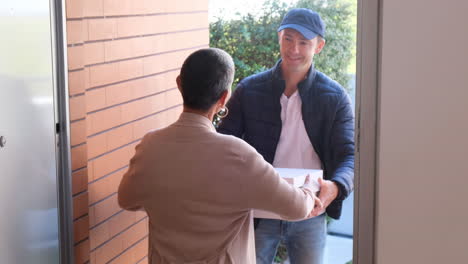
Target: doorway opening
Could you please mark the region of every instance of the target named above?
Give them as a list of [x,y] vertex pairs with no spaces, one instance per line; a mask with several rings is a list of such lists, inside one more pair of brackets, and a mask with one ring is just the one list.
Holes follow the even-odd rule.
[[[305,7],[318,12],[325,22],[327,31],[325,36],[326,44],[322,52],[314,57],[314,65],[317,70],[322,72],[342,85],[348,93],[351,99],[353,109],[355,109],[356,87],[356,64],[357,0],[319,0],[315,1],[305,0],[240,0],[236,1],[216,0],[210,0],[209,12],[210,30],[210,46],[224,49],[232,56],[236,65],[236,74],[233,86],[234,90],[237,83],[247,76],[264,71],[274,66],[280,55],[277,35],[276,31],[286,11],[294,7]],[[341,218],[337,220],[329,219],[327,229],[327,237],[324,261],[325,264],[346,264],[351,262],[353,258],[353,241],[354,191],[344,200]],[[278,263],[289,263],[287,253],[281,245],[274,262]]]

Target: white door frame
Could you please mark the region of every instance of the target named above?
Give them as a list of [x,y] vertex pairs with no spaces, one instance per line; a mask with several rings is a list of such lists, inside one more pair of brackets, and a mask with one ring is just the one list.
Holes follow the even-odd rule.
[[356,119],[356,133],[355,186],[354,215],[354,238],[353,263],[366,264],[375,264],[375,244],[376,190],[377,154],[377,145],[376,140],[379,134],[377,123],[379,116],[379,104],[378,100],[380,77],[380,73],[381,13],[382,0],[358,0],[357,56]]

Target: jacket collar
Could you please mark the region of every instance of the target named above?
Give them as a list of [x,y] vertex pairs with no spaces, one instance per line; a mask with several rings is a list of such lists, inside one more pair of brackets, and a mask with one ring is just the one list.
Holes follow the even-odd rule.
[[[314,67],[314,64],[312,64],[307,74],[305,79],[298,83],[298,89],[301,96],[302,98],[302,95],[310,90],[315,79],[316,75],[316,71]],[[275,87],[279,87],[280,91],[280,95],[284,92],[285,86],[285,81],[282,75],[281,65],[282,61],[280,58],[273,68],[273,75],[275,82],[279,82],[283,85],[277,86],[275,84]]]
[[177,122],[177,125],[194,127],[198,127],[207,129],[211,131],[216,132],[216,131],[212,123],[209,119],[204,116],[198,114],[185,112],[182,112]]

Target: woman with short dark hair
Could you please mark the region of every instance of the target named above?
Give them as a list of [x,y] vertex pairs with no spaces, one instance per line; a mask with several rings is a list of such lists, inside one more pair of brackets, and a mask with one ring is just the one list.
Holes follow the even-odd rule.
[[286,219],[295,220],[307,218],[315,205],[320,202],[307,186],[296,188],[286,182],[277,173],[251,146],[236,137],[218,134],[212,124],[213,117],[221,111],[226,116],[225,105],[230,96],[230,89],[234,74],[234,65],[231,57],[224,51],[212,48],[199,50],[191,54],[185,61],[176,82],[184,100],[183,112],[175,123],[165,128],[147,133],[136,149],[135,156],[131,159],[129,168],[120,184],[118,194],[119,205],[126,210],[145,210],[149,217],[149,264],[202,263],[208,264],[235,263],[244,264],[255,263],[255,252],[253,232],[252,209],[260,209],[277,213]]

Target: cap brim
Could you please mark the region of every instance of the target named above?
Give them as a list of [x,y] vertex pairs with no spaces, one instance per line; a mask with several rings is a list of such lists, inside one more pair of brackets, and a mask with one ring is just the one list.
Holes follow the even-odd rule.
[[295,24],[286,24],[280,26],[277,31],[279,32],[287,28],[293,29],[297,31],[302,34],[305,38],[310,40],[311,39],[315,38],[318,34],[302,26]]

